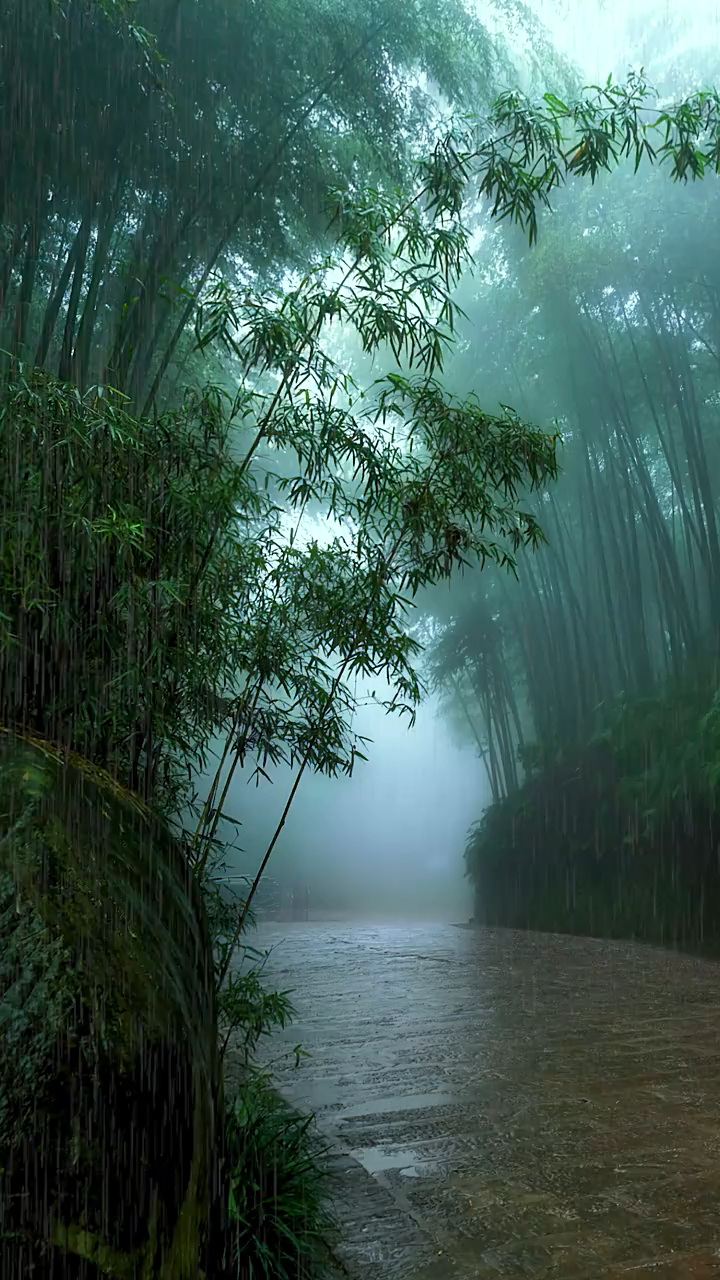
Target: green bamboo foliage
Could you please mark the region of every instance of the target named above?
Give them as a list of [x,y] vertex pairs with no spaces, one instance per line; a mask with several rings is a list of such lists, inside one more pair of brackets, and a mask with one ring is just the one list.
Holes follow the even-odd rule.
[[428,146],[438,98],[409,83],[418,73],[450,102],[478,107],[512,74],[507,44],[471,18],[459,0],[383,6],[364,0],[346,4],[253,4],[223,0],[74,0],[39,3],[2,0],[0,12],[0,347],[85,390],[98,382],[124,391],[137,411],[155,402],[168,374],[177,376],[188,359],[195,308],[217,273],[237,281],[259,275],[274,277],[312,256],[327,229],[327,187],[372,178],[392,183],[407,176],[411,148]]
[[[566,189],[555,200],[556,217],[543,220],[538,249],[529,255],[514,234],[495,233],[495,252],[505,267],[501,285],[460,299],[473,327],[460,332],[467,345],[452,370],[463,379],[471,359],[475,385],[514,385],[523,413],[540,421],[556,415],[563,434],[560,483],[531,503],[547,539],[533,557],[519,557],[517,581],[502,581],[492,570],[453,595],[432,660],[435,682],[452,692],[460,677],[469,715],[486,753],[495,807],[471,839],[468,856],[475,875],[495,864],[493,848],[519,867],[531,845],[549,868],[576,815],[573,787],[593,818],[582,839],[660,851],[663,841],[691,851],[694,829],[698,859],[713,841],[717,744],[712,735],[720,597],[718,573],[718,279],[712,237],[720,196],[713,178],[689,190],[661,188],[658,171],[618,172],[589,189]],[[546,892],[526,879],[525,889],[497,889],[513,919],[534,920],[531,897]],[[590,763],[597,742],[604,742],[615,764]],[[566,811],[549,799],[553,786],[568,795]],[[494,674],[498,665],[510,676],[506,689]],[[507,764],[508,724],[515,766]],[[695,889],[689,886],[688,910],[695,911]],[[596,795],[591,778],[605,779]],[[672,928],[693,931],[678,919]]]

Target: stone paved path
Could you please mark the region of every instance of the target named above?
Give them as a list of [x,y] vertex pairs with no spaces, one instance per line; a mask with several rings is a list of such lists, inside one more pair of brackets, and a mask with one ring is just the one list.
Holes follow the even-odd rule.
[[[720,1275],[720,965],[632,944],[493,930],[468,931],[445,926],[374,926],[311,924],[261,925],[256,942],[275,946],[265,971],[277,986],[294,988],[298,1020],[266,1048],[281,1087],[293,1100],[313,1108],[336,1153],[337,1201],[343,1228],[342,1263],[352,1280],[550,1280],[709,1280]],[[311,1055],[296,1069],[286,1050],[300,1040]]]

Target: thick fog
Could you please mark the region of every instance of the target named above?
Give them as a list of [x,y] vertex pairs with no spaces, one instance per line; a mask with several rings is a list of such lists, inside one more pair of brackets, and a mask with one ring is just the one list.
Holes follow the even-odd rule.
[[[298,880],[308,885],[312,912],[370,918],[467,919],[472,912],[472,894],[464,876],[463,851],[468,826],[477,818],[488,798],[486,773],[474,750],[460,741],[441,716],[434,698],[421,705],[414,727],[369,701],[358,712],[356,731],[373,739],[366,749],[368,761],[358,763],[352,778],[305,777],[268,868],[268,876],[287,889]],[[276,770],[272,786],[262,779],[258,787],[241,776],[234,780],[228,799],[228,812],[243,816],[227,874],[253,874],[271,837],[293,779],[289,770]]]

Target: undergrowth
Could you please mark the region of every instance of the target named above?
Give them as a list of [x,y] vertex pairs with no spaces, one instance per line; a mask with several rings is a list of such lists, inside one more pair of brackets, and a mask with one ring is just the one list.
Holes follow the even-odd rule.
[[[225,1107],[222,1139],[225,1199],[219,1269],[224,1280],[320,1280],[326,1273],[337,1228],[328,1205],[329,1179],[328,1150],[314,1129],[314,1115],[302,1114],[277,1093],[270,1072],[257,1065],[258,1043],[276,1028],[287,1028],[295,1013],[290,991],[273,990],[263,979],[268,954],[247,941],[254,921],[251,913],[236,951],[236,960],[218,996],[219,1035],[225,1072]],[[210,925],[215,944],[216,969],[221,973],[243,898],[235,894],[222,894],[217,877],[204,883]],[[298,1043],[293,1050],[297,1066],[305,1052]]]
[[225,1155],[227,1167],[229,1220],[226,1240],[229,1268],[227,1273],[237,1280],[314,1280],[327,1273],[330,1241],[334,1233],[334,1223],[326,1204],[329,1174],[326,1162],[327,1150],[312,1129],[313,1116],[297,1113],[276,1091],[266,1073],[254,1070],[246,1073],[235,1097],[227,1107],[225,1126]]
[[720,695],[716,663],[698,663],[681,678],[660,686],[642,698],[620,699],[604,711],[603,722],[588,740],[549,751],[535,750],[524,783],[507,797],[491,805],[471,832],[466,849],[467,870],[476,890],[477,919],[491,925],[643,939],[666,944],[695,946],[720,937]]

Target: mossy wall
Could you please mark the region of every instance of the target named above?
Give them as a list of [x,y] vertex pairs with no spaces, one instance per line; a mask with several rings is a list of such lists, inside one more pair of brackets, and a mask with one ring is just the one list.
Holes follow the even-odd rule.
[[200,895],[181,853],[166,829],[106,776],[73,757],[66,761],[48,744],[0,734],[0,1274],[4,1280],[66,1278],[70,1280],[197,1280],[203,1273],[209,1217],[216,1192],[219,1077],[212,958]]

